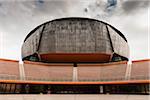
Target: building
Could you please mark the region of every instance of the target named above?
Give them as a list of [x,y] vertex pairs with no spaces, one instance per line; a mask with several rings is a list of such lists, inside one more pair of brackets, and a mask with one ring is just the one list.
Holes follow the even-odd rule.
[[51,93],[55,94],[58,93],[89,94],[99,94],[114,93],[118,94],[123,93],[128,93],[149,94],[150,90],[149,89],[150,77],[149,72],[150,66],[150,60],[132,61],[132,65],[128,63],[129,48],[128,45],[127,40],[122,33],[112,26],[104,22],[98,20],[86,18],[61,18],[63,19],[58,19],[47,22],[37,27],[28,34],[24,41],[22,48],[22,58],[24,62],[23,64],[19,64],[18,61],[5,59],[0,59],[0,92],[3,93]]
[[101,63],[105,62],[109,62],[117,60],[124,61],[124,60],[128,60],[129,50],[127,40],[122,33],[112,26],[108,24],[98,20],[86,18],[62,18],[60,19],[56,19],[45,23],[37,27],[28,34],[24,41],[22,48],[22,56],[23,60],[35,60],[45,62],[72,62],[76,63],[83,62],[97,62]]

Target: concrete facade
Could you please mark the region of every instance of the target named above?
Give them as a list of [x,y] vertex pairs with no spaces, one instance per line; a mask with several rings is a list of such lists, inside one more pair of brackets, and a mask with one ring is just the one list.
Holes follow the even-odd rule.
[[74,67],[74,65],[72,64],[59,64],[55,63],[51,64],[47,63],[31,62],[27,61],[20,65],[18,61],[10,60],[0,59],[0,69],[1,67],[0,74],[0,79],[7,80],[13,80],[11,79],[17,80],[44,81],[51,81],[53,82],[58,81],[62,82],[60,81],[80,82],[84,81],[89,82],[87,81],[92,82],[92,81],[97,82],[110,81],[135,80],[149,80],[150,78],[150,71],[149,73],[150,65],[150,60],[145,60],[133,61],[133,63],[131,64],[126,63],[128,62],[118,62],[106,64],[77,64],[78,67]]

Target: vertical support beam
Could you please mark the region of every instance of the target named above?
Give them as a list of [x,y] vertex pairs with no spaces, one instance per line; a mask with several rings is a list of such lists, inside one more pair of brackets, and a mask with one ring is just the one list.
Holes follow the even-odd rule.
[[12,84],[11,91],[11,93],[15,93],[15,84]]
[[73,79],[72,77],[73,80],[71,81],[78,81],[78,75],[77,64],[75,62],[73,69]]
[[73,81],[77,81],[78,80],[78,76],[77,78],[78,74],[77,71],[77,67],[73,67]]
[[0,83],[1,84],[0,87],[0,94],[3,93],[3,83]]
[[16,85],[18,84],[14,84],[14,89],[13,93],[16,93]]
[[126,80],[130,80],[131,72],[131,65],[132,64],[128,63],[126,68],[125,79]]
[[9,87],[8,93],[11,93],[12,84],[10,82]]
[[25,73],[23,64],[19,64],[19,68],[20,80],[25,80]]
[[132,64],[129,64],[129,70],[128,75],[128,79],[130,79],[131,75],[132,68]]
[[101,85],[99,86],[100,92],[100,94],[103,94],[104,92],[103,86]]
[[4,84],[4,88],[3,92],[6,93],[7,85],[7,83]]
[[0,95],[2,91],[2,84],[0,82]]

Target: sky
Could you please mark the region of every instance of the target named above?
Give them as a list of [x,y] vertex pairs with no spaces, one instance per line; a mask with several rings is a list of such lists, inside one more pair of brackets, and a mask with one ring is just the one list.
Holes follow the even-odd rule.
[[0,58],[20,60],[21,58],[21,47],[23,43],[23,41],[27,34],[37,26],[43,23],[57,18],[68,17],[83,17],[94,18],[108,23],[112,25],[123,33],[127,39],[130,49],[130,60],[134,60],[145,59],[150,58],[150,4],[150,0],[0,0]]

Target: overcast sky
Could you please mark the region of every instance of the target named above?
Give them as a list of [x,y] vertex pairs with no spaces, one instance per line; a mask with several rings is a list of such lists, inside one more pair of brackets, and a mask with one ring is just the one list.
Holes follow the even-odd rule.
[[150,32],[149,30],[150,26],[150,1],[148,0],[0,0],[0,58],[14,59],[18,59],[17,60],[21,59],[21,46],[23,42],[24,39],[29,32],[37,26],[45,22],[56,18],[67,17],[86,17],[98,19],[106,22],[112,25],[122,32],[124,34],[128,41],[130,48],[130,59],[132,60],[145,59],[150,58],[149,52],[150,50],[149,42]]

